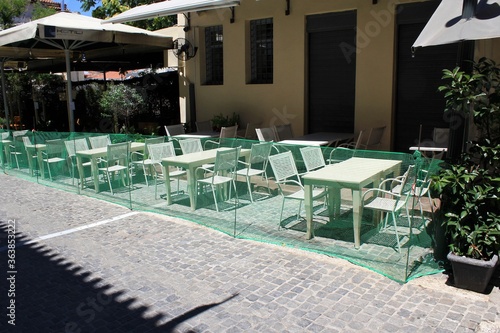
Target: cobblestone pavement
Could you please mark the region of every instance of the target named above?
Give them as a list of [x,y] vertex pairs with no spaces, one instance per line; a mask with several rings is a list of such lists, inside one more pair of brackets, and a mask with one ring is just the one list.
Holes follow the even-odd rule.
[[[0,261],[4,277],[0,284],[1,332],[318,332],[500,332],[500,292],[497,279],[486,295],[457,289],[447,283],[447,276],[442,274],[419,278],[402,285],[383,276],[340,259],[298,250],[232,238],[194,223],[156,214],[133,211],[116,205],[46,187],[5,175],[0,175]],[[15,258],[8,262],[8,245],[15,226],[16,236]]]

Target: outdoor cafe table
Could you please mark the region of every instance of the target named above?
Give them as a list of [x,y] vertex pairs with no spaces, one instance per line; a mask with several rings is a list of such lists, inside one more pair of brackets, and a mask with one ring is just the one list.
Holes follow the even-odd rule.
[[[335,143],[346,141],[354,138],[354,133],[349,133],[327,132],[315,132],[317,133],[312,133],[301,136],[295,137],[290,140],[297,141],[302,141],[311,142],[309,141],[318,142],[326,142],[326,144],[320,144],[323,145],[327,145],[329,146]],[[310,142],[309,145],[313,145]]]
[[330,220],[332,223],[333,218],[338,216],[340,212],[341,188],[347,188],[352,190],[353,220],[354,238],[355,248],[360,248],[360,236],[362,212],[361,207],[362,190],[370,184],[374,187],[378,186],[381,180],[385,178],[389,175],[398,176],[400,173],[401,161],[397,160],[390,160],[354,157],[339,163],[328,165],[321,169],[308,173],[303,176],[303,180],[305,191],[305,205],[307,224],[307,231],[306,238],[310,239],[314,237],[312,192],[314,186],[324,186],[328,188],[329,193],[328,200],[328,205]]
[[[205,164],[214,163],[216,158],[217,151],[222,150],[229,149],[231,148],[217,148],[219,149],[214,149],[166,158],[162,159],[162,165],[167,197],[167,205],[172,205],[172,199],[170,183],[169,167],[177,167],[185,169],[186,171],[191,209],[196,210],[196,197],[197,193],[196,186],[196,168],[197,168]],[[250,154],[251,149],[240,149],[240,157],[248,158]]]
[[[83,190],[84,184],[83,180],[84,176],[84,172],[82,160],[84,158],[91,160],[91,173],[93,177],[94,187],[96,193],[100,192],[99,191],[99,180],[98,159],[107,157],[107,147],[103,147],[80,151],[76,151],[77,167],[79,172],[80,178],[81,187]],[[136,142],[132,142],[130,148],[130,152],[139,151],[144,151],[145,147],[145,143]]]

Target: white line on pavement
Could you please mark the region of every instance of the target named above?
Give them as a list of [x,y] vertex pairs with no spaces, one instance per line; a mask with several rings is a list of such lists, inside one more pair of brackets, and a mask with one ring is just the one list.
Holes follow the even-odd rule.
[[[140,212],[131,212],[124,214],[113,217],[112,218],[96,222],[84,225],[70,229],[50,234],[38,237],[29,241],[16,243],[16,248],[28,244],[30,244],[49,239],[69,234],[79,231],[95,227],[112,222],[125,218],[138,214]],[[0,252],[6,251],[8,246],[3,246],[5,247],[0,247]]]

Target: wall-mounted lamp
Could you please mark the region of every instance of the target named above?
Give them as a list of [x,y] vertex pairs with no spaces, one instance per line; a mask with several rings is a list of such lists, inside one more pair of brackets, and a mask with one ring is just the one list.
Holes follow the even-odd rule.
[[286,16],[290,15],[290,0],[286,0],[286,6],[285,15],[288,15]]

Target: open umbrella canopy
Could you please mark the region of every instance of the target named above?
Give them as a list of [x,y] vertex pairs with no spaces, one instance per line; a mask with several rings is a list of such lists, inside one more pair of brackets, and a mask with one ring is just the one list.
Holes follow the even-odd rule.
[[466,40],[473,40],[488,39],[500,37],[500,0],[478,0],[475,13],[469,17],[463,13],[462,1],[454,0],[443,0],[440,4],[422,31],[413,45],[414,48],[454,43]]
[[[146,55],[155,52],[157,53],[172,47],[172,38],[161,34],[130,26],[124,24],[102,25],[102,20],[73,13],[61,12],[56,14],[0,31],[0,62],[4,63],[9,60],[26,61],[28,65],[28,70],[37,70],[41,69],[55,71],[62,68],[63,63],[69,79],[73,61],[87,63],[85,69],[100,68],[100,62],[114,63],[126,68],[124,62],[133,62],[141,58],[148,59]],[[67,80],[67,98],[68,118],[70,131],[74,131],[73,110],[74,106],[71,95],[71,80]],[[154,64],[158,64],[157,57]],[[138,64],[133,67],[140,68]]]

